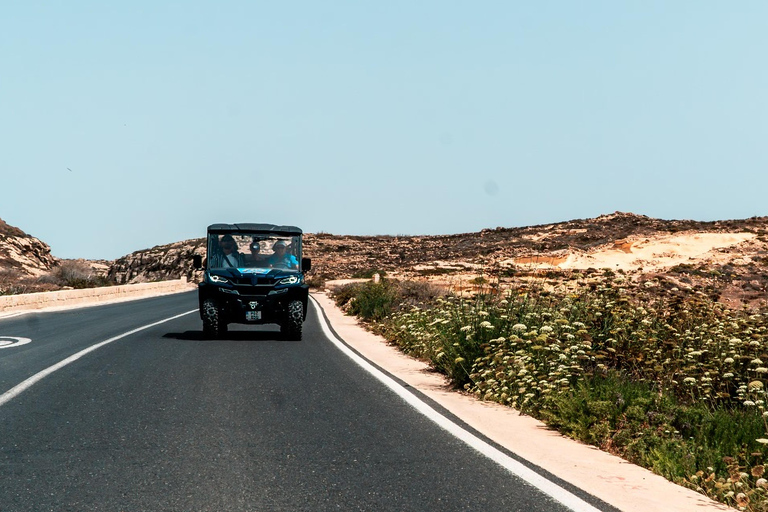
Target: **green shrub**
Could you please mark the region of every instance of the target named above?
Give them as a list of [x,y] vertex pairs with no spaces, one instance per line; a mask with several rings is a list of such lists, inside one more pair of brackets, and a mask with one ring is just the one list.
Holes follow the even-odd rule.
[[53,283],[60,286],[78,289],[107,286],[114,284],[106,279],[104,276],[98,275],[92,267],[85,262],[73,260],[65,260],[47,276],[41,278],[41,282]]
[[332,297],[337,306],[343,309],[345,309],[350,300],[356,297],[362,287],[362,283],[350,283],[337,287],[332,293]]
[[397,304],[397,291],[389,281],[383,280],[378,283],[369,282],[363,284],[355,298],[355,301],[350,304],[350,313],[358,316],[367,321],[380,321],[392,313]]

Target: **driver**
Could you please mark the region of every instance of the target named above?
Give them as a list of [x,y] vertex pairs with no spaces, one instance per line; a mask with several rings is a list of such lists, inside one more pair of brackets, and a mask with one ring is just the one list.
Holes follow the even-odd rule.
[[268,260],[268,264],[273,268],[298,269],[299,266],[297,258],[292,254],[287,251],[287,247],[285,242],[279,239],[273,246],[274,253]]

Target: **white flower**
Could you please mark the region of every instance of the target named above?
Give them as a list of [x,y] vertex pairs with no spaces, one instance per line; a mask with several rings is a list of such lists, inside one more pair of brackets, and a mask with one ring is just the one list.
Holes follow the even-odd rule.
[[540,332],[545,333],[553,332],[553,328],[550,326],[544,325],[546,326],[542,326],[539,330]]
[[514,325],[513,324],[512,329],[517,332],[521,332],[527,330],[527,326],[521,323],[518,323]]

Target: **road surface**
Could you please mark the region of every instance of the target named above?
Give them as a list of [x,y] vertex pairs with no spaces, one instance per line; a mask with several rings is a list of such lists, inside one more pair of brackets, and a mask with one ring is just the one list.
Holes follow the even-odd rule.
[[518,511],[614,510],[581,491],[567,488],[555,496],[520,477],[438,425],[339,350],[324,333],[315,307],[310,309],[302,342],[283,341],[273,326],[231,326],[226,340],[203,340],[195,292],[116,304],[48,313],[31,313],[0,320],[0,511],[313,511],[334,510],[409,511],[452,510]]

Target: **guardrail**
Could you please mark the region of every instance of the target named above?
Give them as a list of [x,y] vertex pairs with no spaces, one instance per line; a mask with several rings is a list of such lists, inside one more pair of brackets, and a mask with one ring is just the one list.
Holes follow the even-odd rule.
[[22,310],[31,310],[61,306],[66,306],[122,300],[181,292],[191,290],[194,285],[188,283],[186,276],[180,279],[156,282],[81,289],[65,290],[14,295],[0,296],[0,313],[4,313]]

